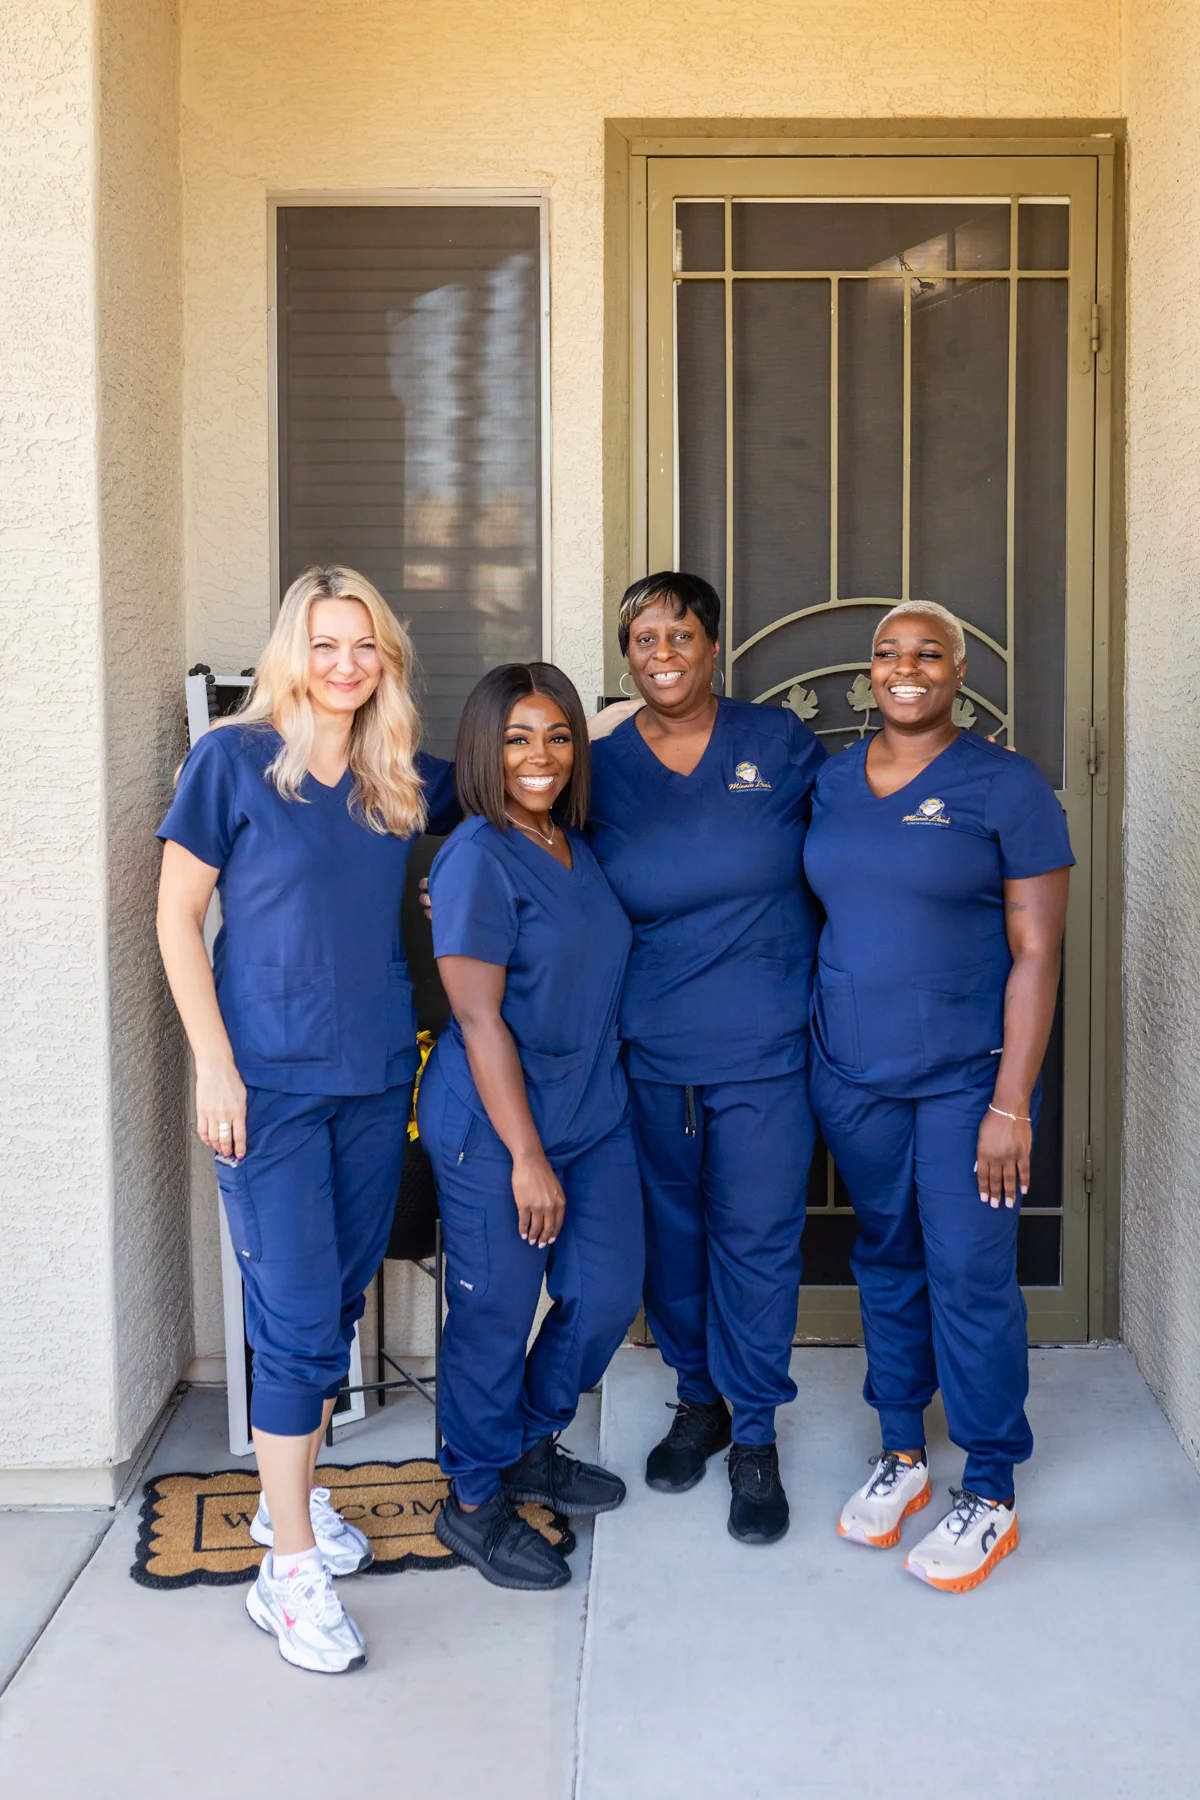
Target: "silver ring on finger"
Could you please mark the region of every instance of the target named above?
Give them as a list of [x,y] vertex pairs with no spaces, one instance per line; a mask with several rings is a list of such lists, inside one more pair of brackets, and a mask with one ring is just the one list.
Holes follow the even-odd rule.
[[230,1123],[220,1123],[218,1127],[218,1135],[222,1138],[230,1137],[232,1129]]

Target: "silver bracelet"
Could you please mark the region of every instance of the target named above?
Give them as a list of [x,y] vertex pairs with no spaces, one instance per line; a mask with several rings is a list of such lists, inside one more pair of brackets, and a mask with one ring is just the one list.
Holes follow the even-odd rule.
[[1032,1123],[1031,1115],[1018,1115],[996,1107],[992,1103],[988,1103],[988,1110],[1001,1116],[1016,1122],[1021,1122]]

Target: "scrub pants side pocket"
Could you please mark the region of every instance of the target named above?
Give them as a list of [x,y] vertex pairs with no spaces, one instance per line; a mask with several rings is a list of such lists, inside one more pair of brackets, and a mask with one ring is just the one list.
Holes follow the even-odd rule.
[[481,1298],[487,1293],[490,1277],[486,1205],[473,1197],[481,1171],[476,1170],[473,1152],[484,1128],[476,1116],[443,1087],[433,1102],[438,1115],[432,1137],[426,1141],[437,1184],[446,1268],[446,1292]]
[[240,1261],[259,1262],[262,1254],[261,1230],[258,1215],[250,1189],[249,1173],[246,1159],[233,1166],[213,1158],[218,1188],[224,1208],[231,1241]]

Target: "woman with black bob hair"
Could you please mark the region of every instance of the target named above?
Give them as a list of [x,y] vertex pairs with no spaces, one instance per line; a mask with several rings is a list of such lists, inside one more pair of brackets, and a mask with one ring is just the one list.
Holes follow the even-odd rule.
[[814,778],[825,757],[818,740],[789,708],[736,701],[718,693],[720,601],[711,584],[697,576],[668,570],[633,583],[620,604],[617,635],[642,707],[594,744],[591,847],[635,929],[620,1018],[646,1209],[646,1311],[657,1345],[677,1376],[678,1403],[671,1430],[649,1453],[645,1479],[660,1492],[682,1492],[702,1479],[708,1458],[729,1445],[730,1533],[744,1543],[765,1544],[783,1537],[790,1519],[775,1443],[775,1409],[797,1394],[789,1372],[801,1269],[800,1241],[815,1132],[806,1091],[809,1001],[819,916],[804,878],[803,857]]
[[[617,1010],[633,932],[582,834],[591,792],[586,722],[575,688],[555,666],[537,662],[496,667],[477,684],[463,709],[456,754],[457,793],[467,816],[436,857],[430,877],[435,956],[454,1013],[423,1074],[418,1103],[419,1126],[437,1178],[447,1258],[447,1313],[440,1376],[441,1461],[452,1490],[435,1526],[440,1540],[498,1586],[532,1590],[556,1589],[571,1578],[566,1557],[522,1519],[517,1507],[533,1501],[569,1517],[590,1517],[618,1506],[626,1493],[620,1478],[563,1452],[557,1436],[574,1418],[580,1394],[599,1380],[639,1306],[644,1266],[641,1196],[617,1033]],[[544,1275],[553,1304],[526,1354]]]

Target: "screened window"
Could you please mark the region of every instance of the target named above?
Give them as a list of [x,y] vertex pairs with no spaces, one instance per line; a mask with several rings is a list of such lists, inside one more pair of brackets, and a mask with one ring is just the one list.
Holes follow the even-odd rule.
[[499,662],[541,655],[540,211],[533,205],[289,206],[278,210],[279,470],[280,573],[283,587],[311,563],[342,562],[363,570],[411,627],[422,666],[424,741],[431,750],[451,755],[462,701],[481,674]]

